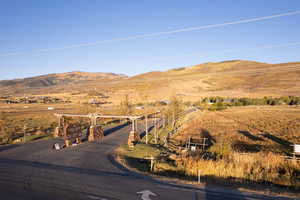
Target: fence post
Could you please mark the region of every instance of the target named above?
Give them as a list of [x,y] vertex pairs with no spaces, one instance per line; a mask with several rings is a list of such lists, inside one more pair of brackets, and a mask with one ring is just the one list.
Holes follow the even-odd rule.
[[146,115],[145,118],[145,127],[146,129],[145,128],[146,136],[146,144],[148,144],[148,115]]
[[204,152],[206,144],[206,139],[208,138],[203,138],[203,142],[202,149]]
[[153,171],[154,165],[154,157],[152,155],[150,159],[151,160],[150,167],[151,173]]

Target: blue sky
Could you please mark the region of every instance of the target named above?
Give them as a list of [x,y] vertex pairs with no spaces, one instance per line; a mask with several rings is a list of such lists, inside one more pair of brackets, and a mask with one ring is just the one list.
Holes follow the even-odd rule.
[[[163,70],[207,62],[213,62],[236,59],[243,59],[274,63],[300,61],[300,1],[294,0],[199,0],[192,1],[170,0],[53,0],[0,0],[0,79],[8,79],[28,77],[42,74],[75,71],[102,72],[109,72],[133,75],[150,71]],[[134,38],[123,40],[116,39],[147,34],[165,32],[193,27],[199,27],[280,14],[299,11],[299,13],[258,21],[168,34]],[[100,42],[105,40],[112,40],[107,42]]]

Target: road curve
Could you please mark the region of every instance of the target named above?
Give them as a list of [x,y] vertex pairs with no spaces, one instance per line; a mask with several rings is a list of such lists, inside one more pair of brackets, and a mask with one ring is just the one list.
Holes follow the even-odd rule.
[[0,147],[0,199],[6,200],[11,199],[15,200],[24,199],[63,200],[70,199],[75,200],[79,199],[92,200],[133,200],[137,199],[150,200],[188,200],[251,199],[272,199],[274,198],[248,196],[239,192],[225,192],[213,191],[206,189],[194,189],[188,186],[182,186],[158,181],[129,171],[116,163],[111,155],[115,148],[127,141],[130,125],[123,125],[110,129],[106,130],[106,136],[102,142],[85,143],[58,151],[52,149],[53,143],[63,143],[62,139],[55,139],[33,142],[20,145],[9,145]]

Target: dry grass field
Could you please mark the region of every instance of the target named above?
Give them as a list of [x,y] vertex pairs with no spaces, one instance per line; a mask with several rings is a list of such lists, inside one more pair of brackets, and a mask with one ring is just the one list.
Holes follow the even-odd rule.
[[225,180],[231,183],[264,183],[269,185],[275,184],[283,186],[300,187],[300,162],[285,159],[285,156],[292,156],[292,144],[300,144],[300,107],[282,106],[248,106],[246,107],[236,107],[221,111],[214,112],[202,111],[193,114],[188,121],[176,135],[174,135],[174,139],[186,142],[189,137],[195,134],[208,138],[208,153],[185,157],[177,161],[178,170],[183,170],[186,175],[197,176],[198,170],[201,170],[202,175],[208,177]]

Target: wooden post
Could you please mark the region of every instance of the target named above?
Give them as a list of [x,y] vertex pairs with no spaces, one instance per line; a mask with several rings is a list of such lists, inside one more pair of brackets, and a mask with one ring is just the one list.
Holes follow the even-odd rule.
[[154,123],[155,132],[155,143],[157,144],[158,143],[157,140],[157,123],[156,114],[154,115],[155,119],[155,125]]
[[146,140],[146,144],[148,144],[148,117],[146,114],[145,119],[145,126]]
[[60,129],[61,125],[61,117],[59,115],[58,120],[58,126]]
[[173,114],[172,128],[173,130],[175,127],[175,113],[174,110],[172,114]]
[[56,138],[60,137],[60,127],[59,126],[55,128],[54,133],[54,138]]
[[135,120],[135,129],[137,133],[138,130],[138,120]]
[[135,132],[135,120],[132,120],[132,131]]
[[64,117],[60,115],[59,118],[59,128],[60,128],[64,127],[65,123],[65,121]]
[[204,152],[206,144],[206,139],[208,138],[203,138],[203,142],[202,149]]
[[91,126],[96,126],[97,124],[97,117],[96,116],[92,116],[91,119]]
[[154,165],[154,157],[152,155],[150,159],[151,160],[150,167],[150,171],[153,171]]

